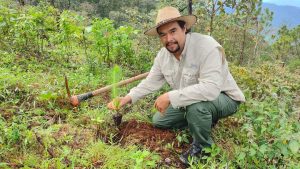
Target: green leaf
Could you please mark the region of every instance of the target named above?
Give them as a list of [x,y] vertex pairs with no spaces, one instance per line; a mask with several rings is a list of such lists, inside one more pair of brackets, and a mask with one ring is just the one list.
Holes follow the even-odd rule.
[[250,148],[250,156],[254,156],[256,154],[256,150],[252,148]]
[[262,154],[266,154],[265,153],[267,150],[268,146],[265,144],[264,144],[260,146],[259,150]]
[[285,156],[287,156],[289,153],[286,145],[281,144],[279,147],[280,147],[281,153]]
[[299,150],[299,145],[298,141],[294,140],[292,140],[291,142],[290,140],[289,147],[293,154],[296,154]]
[[92,31],[92,26],[89,26],[85,28],[85,30],[88,34],[89,33]]
[[57,93],[55,93],[48,91],[42,91],[40,95],[39,96],[40,101],[41,100],[45,100],[43,101],[47,100],[56,99],[57,97]]
[[7,167],[8,169],[8,164],[3,162],[0,162],[0,167],[3,168],[1,167],[6,168]]
[[238,159],[241,160],[243,160],[246,156],[247,155],[243,152],[239,153]]

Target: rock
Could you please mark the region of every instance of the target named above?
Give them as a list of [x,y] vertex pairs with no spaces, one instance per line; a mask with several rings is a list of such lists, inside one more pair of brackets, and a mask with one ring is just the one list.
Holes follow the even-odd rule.
[[165,163],[170,164],[171,163],[171,159],[169,158],[165,158]]

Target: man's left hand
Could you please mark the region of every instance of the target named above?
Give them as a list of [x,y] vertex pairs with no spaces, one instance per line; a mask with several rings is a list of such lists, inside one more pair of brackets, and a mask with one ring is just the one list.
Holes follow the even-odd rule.
[[157,98],[154,105],[157,110],[162,114],[165,112],[168,107],[170,103],[169,97],[168,93],[166,93],[162,95]]

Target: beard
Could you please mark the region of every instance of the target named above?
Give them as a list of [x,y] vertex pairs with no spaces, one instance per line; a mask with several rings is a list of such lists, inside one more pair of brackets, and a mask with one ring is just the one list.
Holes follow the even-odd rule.
[[[178,53],[176,52],[180,51],[180,47],[178,43],[179,42],[168,42],[166,45],[166,49],[171,53]],[[172,45],[176,45],[176,47],[172,47],[168,46],[172,43]]]

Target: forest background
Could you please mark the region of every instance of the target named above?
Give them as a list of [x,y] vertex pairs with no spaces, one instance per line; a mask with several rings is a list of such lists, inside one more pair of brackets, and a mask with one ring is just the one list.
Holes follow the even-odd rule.
[[[0,168],[176,168],[181,167],[176,161],[176,156],[166,157],[156,150],[140,144],[121,144],[116,138],[119,129],[113,126],[111,117],[115,112],[106,109],[106,103],[111,99],[126,94],[137,82],[114,90],[111,95],[105,94],[82,103],[79,107],[73,108],[69,105],[64,82],[64,76],[68,76],[71,94],[79,94],[149,71],[157,52],[161,47],[158,38],[145,36],[142,32],[153,25],[157,9],[167,5],[177,7],[183,15],[189,13],[188,1],[192,3],[192,13],[198,17],[198,21],[191,31],[213,36],[224,47],[232,74],[243,91],[247,100],[235,115],[219,122],[212,134],[217,145],[209,150],[213,154],[203,163],[192,163],[191,168],[299,168],[300,123],[300,25],[291,28],[284,25],[274,32],[272,28],[273,12],[268,9],[262,9],[262,0],[195,0],[191,1],[175,0],[109,0],[0,0],[0,137]],[[166,85],[160,92],[151,95],[131,107],[121,110],[125,121],[136,120],[140,122],[151,123],[151,117],[155,112],[153,105],[155,98],[164,91],[169,90]],[[174,131],[176,139],[161,146],[174,154],[180,154],[175,147],[182,147],[191,140],[186,131]]]

